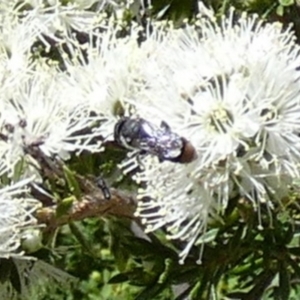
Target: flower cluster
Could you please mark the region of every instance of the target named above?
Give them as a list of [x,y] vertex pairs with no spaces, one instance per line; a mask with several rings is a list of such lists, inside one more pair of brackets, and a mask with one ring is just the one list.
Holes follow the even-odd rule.
[[[3,246],[0,256],[8,257],[20,252],[22,227],[27,228],[36,223],[35,215],[36,205],[29,205],[25,195],[30,198],[30,189],[25,189],[21,183],[32,182],[43,183],[45,163],[52,168],[56,162],[66,161],[73,155],[79,155],[83,151],[92,153],[103,151],[102,141],[112,138],[114,125],[121,111],[125,111],[127,105],[123,99],[130,99],[135,92],[137,79],[143,56],[139,50],[138,40],[140,33],[139,25],[127,26],[122,17],[126,9],[138,8],[137,13],[144,9],[139,1],[76,1],[66,4],[61,1],[28,0],[23,2],[15,1],[5,1],[0,3],[0,81],[0,187],[5,187],[10,182],[24,197],[4,197],[3,210],[13,214],[0,218],[3,230]],[[120,34],[123,30],[132,31],[121,38]]]
[[29,180],[25,180],[18,183],[0,190],[0,201],[1,217],[0,222],[1,226],[0,235],[0,257],[6,258],[12,256],[17,257],[23,254],[21,250],[21,241],[26,231],[26,229],[36,225],[36,220],[32,214],[40,205],[39,201],[34,199],[21,197],[20,194],[26,192],[25,186]]
[[[98,1],[99,6],[92,12],[87,9],[96,1],[77,1],[72,5],[64,5],[59,1],[38,1],[21,2],[17,1],[5,1],[0,3],[0,68],[1,72],[0,99],[0,186],[4,188],[0,200],[1,212],[0,257],[8,257],[23,253],[20,248],[23,231],[37,223],[34,214],[38,206],[39,201],[30,198],[30,189],[26,189],[26,183],[34,181],[43,182],[41,161],[48,159],[68,160],[72,153],[78,154],[82,151],[99,152],[103,150],[98,139],[93,138],[101,133],[92,130],[92,126],[104,118],[101,114],[91,116],[92,107],[99,99],[98,108],[101,104],[102,90],[96,90],[94,96],[87,93],[88,85],[84,86],[90,78],[94,77],[90,85],[96,86],[98,82],[94,76],[98,72],[107,74],[111,71],[105,69],[104,62],[103,71],[92,69],[89,63],[90,73],[84,72],[84,67],[78,64],[73,73],[67,61],[67,57],[73,57],[73,61],[80,58],[75,55],[84,51],[85,45],[75,40],[73,33],[78,31],[92,40],[92,36],[97,30],[107,28],[108,22],[104,17],[104,8],[113,1]],[[101,44],[105,56],[112,45],[109,38],[113,35],[113,30],[102,34],[98,34],[98,40]],[[65,59],[52,59],[48,52],[54,45]],[[78,53],[71,53],[72,49],[78,46]],[[8,181],[12,184],[12,188],[6,188]],[[76,81],[80,79],[80,84],[76,87]],[[22,193],[22,197],[16,196]]]
[[[224,19],[221,25],[208,18],[199,19],[194,25],[187,25],[181,29],[154,27],[152,33],[141,47],[141,51],[149,52],[149,45],[156,45],[156,49],[147,56],[140,71],[146,86],[138,91],[128,102],[135,107],[135,115],[158,124],[162,121],[167,122],[172,130],[191,142],[197,153],[197,160],[187,164],[178,164],[166,161],[162,162],[150,155],[138,160],[142,163],[142,171],[135,175],[135,181],[144,183],[146,187],[139,190],[139,201],[136,215],[142,218],[149,232],[165,226],[169,233],[169,238],[185,241],[187,245],[180,255],[183,262],[201,232],[205,231],[209,221],[218,217],[227,206],[229,200],[238,195],[246,197],[252,201],[255,209],[260,209],[260,203],[265,202],[271,209],[273,200],[280,200],[288,194],[288,187],[299,175],[300,143],[300,124],[299,47],[295,45],[293,36],[289,30],[285,31],[277,24],[264,24],[255,17],[242,16],[235,24],[233,10],[230,17]],[[131,158],[122,164],[125,169],[132,165],[135,158]]]
[[[153,155],[130,156],[121,164],[126,173],[139,164],[141,169],[133,178],[144,187],[138,190],[139,203],[136,214],[142,218],[149,232],[165,226],[171,239],[180,239],[188,244],[180,255],[183,262],[192,246],[211,220],[219,217],[232,197],[239,195],[250,199],[256,209],[260,209],[260,203],[265,202],[271,207],[274,200],[279,200],[288,193],[288,187],[299,174],[298,162],[300,157],[299,49],[290,30],[283,31],[279,24],[264,24],[255,17],[241,16],[237,21],[233,12],[219,24],[208,14],[191,25],[176,29],[169,23],[149,23],[145,31],[136,24],[127,25],[119,16],[127,6],[141,5],[139,1],[130,1],[122,6],[122,1],[74,1],[72,5],[63,5],[58,1],[28,1],[30,9],[25,8],[16,1],[1,4],[0,57],[1,78],[0,95],[0,172],[10,179],[15,178],[16,169],[23,165],[18,178],[34,178],[41,180],[39,155],[66,160],[73,154],[78,154],[82,151],[99,152],[103,150],[101,142],[113,138],[114,125],[121,116],[141,117],[157,125],[165,122],[175,132],[193,145],[198,157],[190,163],[163,162]],[[53,44],[60,59],[44,58],[42,52],[49,52]],[[108,5],[116,10],[110,19],[104,10]],[[97,5],[96,12],[88,9]]]

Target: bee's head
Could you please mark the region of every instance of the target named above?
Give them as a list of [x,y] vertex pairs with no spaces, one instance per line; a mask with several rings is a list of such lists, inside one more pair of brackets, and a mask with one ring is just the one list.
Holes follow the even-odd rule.
[[189,163],[195,160],[197,157],[196,149],[194,147],[189,141],[184,138],[181,138],[183,143],[183,145],[181,153],[179,156],[173,159],[170,159],[170,161],[180,163]]

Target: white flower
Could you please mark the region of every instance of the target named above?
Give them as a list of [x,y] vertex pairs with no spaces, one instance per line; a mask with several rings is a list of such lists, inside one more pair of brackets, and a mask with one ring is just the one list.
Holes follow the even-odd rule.
[[[197,21],[195,25],[186,24],[183,29],[164,28],[163,24],[157,25],[153,24],[153,31],[147,40],[158,40],[162,44],[160,52],[155,55],[155,59],[151,61],[151,56],[149,64],[157,64],[160,69],[167,73],[161,85],[169,85],[165,78],[172,78],[176,83],[178,93],[188,97],[199,90],[205,82],[214,76],[238,72],[242,72],[250,64],[263,60],[268,55],[275,54],[287,58],[291,58],[296,52],[290,53],[294,46],[294,37],[290,31],[282,32],[282,27],[279,23],[267,24],[263,25],[263,21],[258,20],[257,16],[249,18],[244,14],[238,21],[232,9],[229,18],[224,18],[220,27],[216,19],[205,17]],[[156,74],[152,74],[153,82]],[[159,80],[153,83],[159,85]],[[148,60],[144,63],[148,64]]]
[[32,71],[33,66],[31,48],[33,44],[41,34],[42,28],[38,26],[35,18],[30,14],[27,15],[20,19],[15,15],[5,11],[0,16],[1,25],[0,26],[0,70],[1,94],[4,94],[7,98],[12,97],[12,94],[18,84],[28,77]]
[[[2,99],[0,103],[1,109],[1,132],[4,138],[0,146],[1,159],[12,171],[17,162],[26,157],[34,147],[38,147],[45,156],[50,156],[57,155],[64,160],[69,158],[70,153],[88,150],[93,152],[102,150],[97,142],[90,143],[91,139],[96,135],[89,131],[93,123],[93,118],[90,117],[89,112],[83,101],[80,103],[73,102],[72,95],[67,94],[60,82],[61,78],[58,73],[50,70],[42,71],[40,70],[31,76],[26,82],[20,83],[18,89],[14,90],[12,99]],[[30,166],[24,165],[25,170]]]
[[145,83],[132,98],[124,101],[135,108],[134,116],[138,116],[158,125],[163,121],[167,122],[172,130],[192,143],[197,153],[197,159],[188,164],[178,164],[166,161],[161,162],[155,157],[148,155],[126,159],[121,165],[128,171],[139,165],[142,170],[133,177],[138,183],[142,182],[145,187],[139,191],[139,201],[137,215],[142,218],[149,232],[165,226],[171,239],[180,239],[186,242],[188,246],[180,253],[183,261],[199,235],[206,230],[208,222],[223,213],[231,198],[238,196],[249,198],[260,214],[260,203],[266,203],[271,210],[273,201],[280,201],[282,196],[287,196],[289,183],[299,176],[300,144],[300,108],[299,73],[299,47],[294,44],[294,38],[289,31],[283,32],[277,24],[268,24],[264,26],[254,17],[249,19],[244,16],[233,26],[233,13],[220,27],[212,20],[203,19],[196,25],[186,25],[184,29],[164,28],[154,27],[154,32],[141,47],[141,51],[147,52],[147,45],[152,46],[157,42],[155,53],[150,53],[139,71]]
[[18,196],[26,191],[26,184],[31,180],[23,180],[13,185],[0,189],[0,210],[1,214],[0,221],[0,257],[7,258],[16,256],[20,257],[23,254],[20,247],[24,230],[33,226],[36,226],[37,221],[33,214],[40,206],[40,204],[37,200],[29,198]]
[[84,45],[80,45],[74,40],[68,46],[68,51],[73,54],[71,58],[63,53],[64,63],[66,70],[65,76],[61,84],[65,84],[65,88],[69,93],[73,95],[73,102],[84,102],[91,114],[96,115],[101,122],[101,125],[95,128],[95,132],[107,139],[112,139],[113,129],[115,123],[118,117],[126,111],[125,105],[125,99],[131,99],[138,89],[139,71],[142,65],[142,59],[137,41],[139,30],[141,30],[134,25],[129,36],[122,38],[117,38],[120,28],[112,23],[108,27],[104,32],[91,34],[88,42]]
[[167,162],[159,164],[155,158],[149,157],[143,160],[143,164],[145,168],[144,172],[137,174],[135,179],[139,182],[145,182],[148,187],[139,190],[139,200],[136,215],[139,216],[146,225],[146,231],[153,231],[164,226],[168,230],[168,239],[179,239],[188,243],[180,255],[182,258],[181,262],[183,262],[194,243],[201,232],[205,231],[208,221],[214,217],[219,209],[214,198],[214,190],[210,188],[206,182],[200,178],[190,178],[193,171],[194,163],[186,166]]
[[28,1],[33,8],[26,12],[34,16],[37,26],[38,27],[42,28],[43,34],[48,36],[57,41],[64,41],[65,38],[72,33],[72,30],[76,30],[81,33],[88,32],[96,28],[98,28],[105,23],[104,16],[102,12],[104,5],[100,5],[97,11],[85,10],[88,6],[92,5],[92,1],[78,1],[78,3],[69,3],[65,5],[60,0],[48,0],[48,5],[45,5],[45,1],[41,0],[30,0]]
[[246,92],[256,115],[259,119],[260,128],[257,135],[254,140],[256,144],[260,147],[260,152],[256,160],[261,160],[262,165],[265,162],[270,165],[276,165],[277,170],[274,171],[279,174],[289,173],[290,176],[294,177],[299,175],[298,171],[300,154],[300,122],[299,118],[300,104],[299,91],[300,93],[299,80],[299,73],[295,70],[300,60],[286,59],[282,59],[279,52],[279,56],[269,55],[267,60],[251,66],[249,74],[249,83]]

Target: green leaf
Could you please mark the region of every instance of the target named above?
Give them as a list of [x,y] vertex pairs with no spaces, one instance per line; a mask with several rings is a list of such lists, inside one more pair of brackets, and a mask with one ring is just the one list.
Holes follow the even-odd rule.
[[167,288],[167,283],[161,284],[156,283],[156,284],[150,287],[148,287],[141,292],[135,299],[136,300],[151,300],[156,299],[158,298],[154,298],[158,295],[165,289]]
[[68,186],[70,190],[77,199],[79,199],[81,196],[81,190],[77,180],[73,171],[71,171],[68,167],[64,165],[63,168],[64,174],[68,184]]
[[276,13],[277,15],[282,17],[284,14],[284,7],[281,5],[279,5],[276,9]]
[[127,277],[127,279],[130,283],[130,284],[138,286],[142,286],[153,285],[156,281],[157,283],[157,276],[155,276],[155,275],[145,271],[142,267],[134,267],[136,268],[132,268],[130,271],[124,272],[122,273],[123,277],[123,278]]
[[73,204],[76,200],[73,195],[70,197],[66,198],[61,201],[57,206],[56,211],[56,217],[58,218],[63,216],[67,214],[68,214],[69,211]]
[[296,273],[298,278],[300,278],[300,267],[297,261],[296,263],[292,258],[288,258],[288,262],[293,269],[295,273]]
[[294,0],[279,0],[279,4],[283,6],[290,6],[294,4]]
[[203,286],[207,283],[205,281],[205,284],[202,280],[195,284],[195,285],[192,289],[189,296],[191,297],[189,299],[195,300],[198,299],[202,299],[201,295],[202,295],[203,290]]
[[110,250],[113,255],[115,259],[116,265],[119,271],[123,271],[126,269],[129,257],[129,254],[128,249],[125,248],[120,241],[119,237],[114,235],[111,236],[110,245]]
[[79,228],[74,222],[70,222],[69,225],[70,230],[75,237],[82,246],[87,252],[93,256],[95,256],[92,250],[92,246],[91,245],[84,234],[83,234]]
[[216,229],[212,229],[206,232],[202,235],[201,236],[196,242],[195,245],[199,245],[204,243],[208,243],[214,240],[215,240],[216,237],[219,231],[219,230],[217,227]]
[[288,250],[291,254],[296,256],[300,256],[300,247],[290,247],[292,248],[288,248]]
[[199,273],[199,268],[201,271],[201,266],[197,265],[189,267],[184,266],[184,268],[181,264],[179,267],[174,269],[173,271],[172,278],[172,282],[174,282],[176,284],[180,284],[183,282],[192,282],[195,277],[196,276],[194,275]]
[[194,0],[184,0],[186,1],[178,0],[152,0],[151,3],[153,10],[152,10],[156,18],[160,18],[173,20],[177,25],[181,24],[184,19],[189,18],[190,18],[197,8],[197,2]]
[[20,159],[16,165],[14,167],[13,177],[13,181],[18,181],[22,175],[23,171],[24,173],[24,168],[26,168],[27,167],[25,163],[25,160],[24,159]]
[[0,283],[5,283],[9,278],[11,274],[12,267],[12,263],[13,264],[11,259],[6,259],[2,258],[1,260],[0,258]]
[[127,274],[125,273],[120,273],[116,275],[111,278],[108,282],[110,284],[124,283],[125,282],[129,280],[129,278]]
[[19,272],[13,260],[11,260],[11,268],[10,281],[14,289],[19,293],[21,293],[21,287],[22,289],[20,278],[20,276],[27,276],[24,274],[19,275]]
[[165,267],[164,268],[164,272],[162,273],[161,274],[158,280],[158,283],[161,284],[167,281],[169,281],[169,277],[172,275],[173,267],[173,261],[169,259],[166,259],[164,263]]
[[155,244],[155,245],[151,242],[141,238],[133,237],[128,237],[128,238],[125,242],[124,240],[124,245],[128,250],[133,255],[140,257],[158,256],[159,257],[173,257],[174,259],[178,259],[178,257],[176,253],[169,248],[161,244]]
[[280,264],[279,277],[279,287],[280,299],[283,300],[288,300],[289,298],[291,288],[290,281],[290,277],[289,272],[287,266],[285,262],[281,262]]
[[246,234],[246,230],[247,230],[244,224],[240,224],[238,228],[235,231],[233,236],[229,241],[230,248],[234,251],[238,248]]

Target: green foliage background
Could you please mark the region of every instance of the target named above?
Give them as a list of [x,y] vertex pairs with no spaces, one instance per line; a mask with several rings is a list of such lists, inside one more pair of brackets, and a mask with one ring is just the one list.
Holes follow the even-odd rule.
[[[55,233],[55,238],[45,237],[45,246],[33,255],[75,276],[79,280],[68,288],[55,285],[44,284],[34,287],[30,296],[21,295],[19,299],[46,300],[75,299],[90,300],[103,299],[108,300],[129,299],[144,300],[185,299],[300,299],[300,249],[299,230],[300,211],[298,203],[298,195],[295,191],[284,203],[285,207],[276,207],[271,213],[262,207],[263,226],[258,225],[257,214],[245,199],[233,199],[224,216],[222,224],[215,222],[194,248],[183,266],[178,263],[178,250],[182,248],[181,243],[167,241],[163,232],[158,232],[147,237],[136,237],[130,229],[130,220],[111,218],[96,218],[68,224]],[[205,0],[205,5],[214,9],[217,17],[223,16],[231,6],[235,6],[238,12],[258,13],[265,21],[279,21],[287,25],[292,22],[298,40],[300,36],[299,29],[300,4],[291,0],[223,0]],[[108,149],[100,155],[84,156],[71,160],[70,169],[81,174],[104,174],[108,178],[113,174],[117,164],[125,154],[121,151],[114,151]],[[152,17],[163,19],[173,19],[178,27],[185,18],[192,19],[197,13],[197,0],[153,0]],[[129,179],[120,175],[113,185],[126,190],[136,188]],[[206,241],[202,264],[196,264],[202,241]],[[72,195],[71,191],[64,191],[66,197]],[[89,166],[84,171],[82,165]]]

